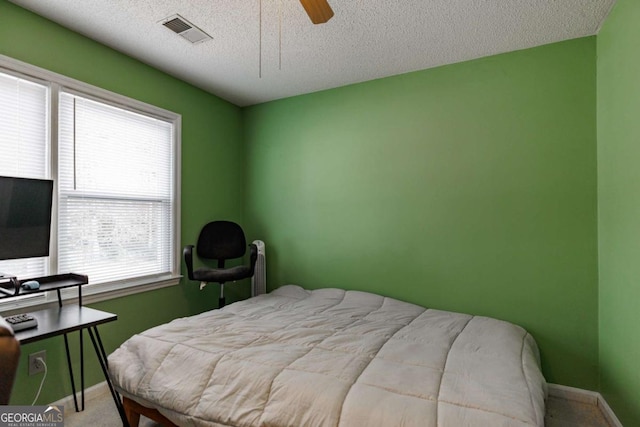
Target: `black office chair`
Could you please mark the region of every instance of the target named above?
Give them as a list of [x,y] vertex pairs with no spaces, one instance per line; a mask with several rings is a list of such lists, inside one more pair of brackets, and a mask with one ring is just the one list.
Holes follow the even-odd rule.
[[14,336],[13,328],[0,316],[0,405],[8,405],[12,389],[18,368],[21,350],[19,341]]
[[203,267],[193,270],[193,245],[185,246],[183,252],[189,279],[202,282],[200,286],[201,291],[209,282],[219,283],[221,287],[220,291],[219,308],[225,307],[224,283],[253,277],[257,258],[257,247],[253,244],[249,245],[250,251],[249,265],[243,265],[225,268],[225,260],[240,258],[245,255],[247,246],[244,232],[238,224],[228,221],[214,221],[205,225],[199,235],[196,248],[197,256],[202,259],[218,260],[218,268]]

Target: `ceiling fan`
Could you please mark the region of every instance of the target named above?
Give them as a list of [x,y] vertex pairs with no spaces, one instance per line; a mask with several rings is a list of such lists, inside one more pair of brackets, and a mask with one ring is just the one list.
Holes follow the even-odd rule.
[[325,23],[333,17],[334,13],[327,1],[328,0],[300,0],[300,2],[304,8],[309,17],[314,24],[318,24]]
[[[299,0],[313,24],[320,24],[328,22],[334,15],[334,13],[327,0]],[[259,51],[260,49],[258,72],[259,78],[262,78],[262,0],[260,0],[260,16],[259,20],[260,24],[260,34]],[[280,47],[279,58],[279,68],[281,68],[281,55],[282,49],[281,45],[282,41],[282,0],[281,1],[279,24],[280,28],[279,33],[279,43]]]

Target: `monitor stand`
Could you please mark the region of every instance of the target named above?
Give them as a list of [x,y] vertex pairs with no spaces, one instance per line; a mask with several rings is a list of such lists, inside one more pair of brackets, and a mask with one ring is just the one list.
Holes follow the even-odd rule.
[[[0,294],[3,294],[12,296],[16,296],[16,289],[18,285],[16,277],[10,274],[0,272]],[[11,284],[11,289],[9,289],[5,286],[8,284]]]

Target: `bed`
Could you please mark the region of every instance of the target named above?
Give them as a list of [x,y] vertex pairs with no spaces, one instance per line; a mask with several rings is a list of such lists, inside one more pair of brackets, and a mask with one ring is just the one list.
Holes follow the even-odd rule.
[[370,293],[335,289],[306,290],[296,285],[287,285],[269,293],[191,317],[178,319],[133,336],[108,357],[113,382],[128,404],[128,413],[147,410],[178,426],[393,426],[448,427],[479,426],[504,427],[544,426],[546,384],[540,369],[538,350],[533,337],[519,326],[495,319],[430,309]]

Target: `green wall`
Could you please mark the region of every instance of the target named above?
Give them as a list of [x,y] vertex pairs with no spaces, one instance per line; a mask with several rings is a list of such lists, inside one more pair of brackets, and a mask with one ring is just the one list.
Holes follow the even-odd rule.
[[252,232],[268,242],[268,278],[271,288],[290,282],[312,288],[332,286],[371,291],[436,308],[493,316],[520,324],[532,332],[541,348],[544,373],[549,381],[589,389],[597,389],[598,337],[596,154],[596,39],[590,37],[267,103],[243,109],[247,164],[246,213]]
[[640,425],[640,370],[638,364],[640,360],[640,304],[640,202],[640,25],[640,2],[632,0],[619,0],[597,38],[598,97],[598,173],[599,209],[600,335],[600,390],[625,426]]
[[[639,297],[636,234],[639,224],[640,197],[635,190],[640,151],[637,145],[640,127],[634,115],[640,108],[640,56],[633,42],[639,39],[640,3],[620,0],[599,36],[575,40],[277,101],[242,109],[5,1],[0,0],[0,53],[181,114],[183,118],[182,165],[182,244],[193,243],[202,224],[217,217],[245,222],[249,240],[257,236],[268,242],[270,287],[296,282],[310,288],[331,286],[372,291],[432,307],[493,316],[517,323],[532,331],[541,348],[544,372],[549,381],[590,389],[600,389],[625,425],[640,424],[640,411],[634,397],[640,395],[640,375],[633,362],[640,359],[640,340],[634,338],[633,327],[640,319],[634,303]],[[177,317],[214,307],[218,292],[213,286],[200,293],[195,284],[185,284],[92,305],[119,314],[119,321],[100,327],[108,353],[134,333]],[[11,403],[30,405],[41,377],[26,376],[26,355],[46,348],[50,372],[39,403],[50,402],[70,394],[61,337],[22,347],[24,356]],[[103,379],[87,339],[87,386]],[[246,296],[246,287],[227,289],[230,300]],[[77,334],[70,339],[74,356],[78,347]]]
[[[242,222],[243,217],[244,157],[241,140],[241,112],[238,107],[53,23],[4,0],[0,0],[0,53],[99,87],[182,114],[182,217],[181,230],[183,243],[194,243],[202,225],[211,219],[226,218]],[[178,286],[108,301],[94,306],[119,314],[119,321],[100,327],[107,352],[111,352],[123,341],[134,333],[177,317],[199,312],[217,306],[217,287],[211,285],[200,294],[195,283],[183,283]],[[31,404],[42,376],[27,377],[26,358],[28,354],[46,348],[50,369],[39,403],[47,403],[71,394],[64,357],[63,339],[59,337],[24,346],[19,374],[12,398],[12,404]],[[92,349],[87,346],[87,386],[103,380]],[[234,290],[230,288],[227,297],[232,300],[236,298]],[[73,337],[74,349],[77,338]]]

